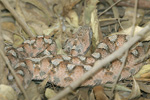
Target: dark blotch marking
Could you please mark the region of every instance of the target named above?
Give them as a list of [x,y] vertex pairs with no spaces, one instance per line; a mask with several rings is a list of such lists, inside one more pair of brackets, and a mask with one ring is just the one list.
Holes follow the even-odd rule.
[[95,85],[97,85],[101,84],[102,80],[101,79],[97,79],[95,80],[94,81]]
[[42,76],[46,74],[44,71],[41,71],[40,74],[40,76]]
[[33,57],[33,53],[30,53],[29,56],[32,57]]
[[107,71],[109,72],[104,73],[107,75],[113,75],[113,72]]
[[129,67],[125,67],[123,70],[129,71],[130,68]]
[[113,77],[114,81],[115,80],[117,76],[115,74]]
[[57,85],[60,81],[60,79],[54,76],[54,84],[56,84]]
[[74,80],[70,77],[67,77],[63,79],[67,82],[70,82]]
[[132,76],[135,72],[135,69],[131,69],[130,72]]

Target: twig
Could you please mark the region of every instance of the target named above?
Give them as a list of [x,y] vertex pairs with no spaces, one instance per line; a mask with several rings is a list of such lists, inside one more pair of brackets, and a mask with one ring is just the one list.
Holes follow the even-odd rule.
[[119,0],[113,4],[108,8],[100,14],[97,16],[99,17],[109,10],[115,5],[121,1],[122,0]]
[[1,1],[6,8],[7,9],[10,11],[13,16],[18,22],[22,27],[27,34],[31,37],[35,37],[35,35],[33,34],[28,26],[24,20],[22,19],[21,18],[17,13],[11,6],[8,2],[7,0],[1,0]]
[[[5,65],[6,65],[4,61],[0,55],[0,60],[1,58],[0,62],[1,66],[0,64],[0,83],[1,83],[5,76]],[[2,34],[2,31],[0,31],[0,41],[1,45],[0,43],[0,49],[4,51],[4,48],[3,50],[4,46]],[[2,21],[0,16],[0,30],[2,30],[2,27],[1,29],[2,26],[2,22],[1,24]],[[1,11],[0,14],[1,16]]]
[[126,43],[120,48],[110,55],[108,56],[104,59],[96,61],[93,68],[82,76],[81,77],[80,79],[75,81],[72,83],[62,91],[59,93],[58,94],[58,95],[51,99],[49,100],[58,100],[60,99],[69,93],[76,88],[81,84],[87,79],[92,76],[107,64],[119,57],[134,44],[140,40],[149,30],[150,32],[150,24],[148,24],[148,25],[144,27],[141,31],[137,32],[139,33],[133,37]]
[[[135,78],[136,81],[143,82],[150,82],[150,79],[148,78]],[[126,80],[130,81],[133,81],[133,78],[129,78]]]

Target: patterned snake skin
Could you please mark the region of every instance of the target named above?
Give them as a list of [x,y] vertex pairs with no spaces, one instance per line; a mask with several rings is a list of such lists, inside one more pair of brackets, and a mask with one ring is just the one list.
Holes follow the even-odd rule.
[[[57,55],[56,52],[57,47],[56,46],[55,42],[48,36],[38,36],[35,38],[28,40],[24,41],[22,45],[17,48],[10,47],[6,47],[7,53],[6,53],[12,65],[25,87],[27,87],[27,86],[31,80],[31,78],[35,80],[42,80],[46,78],[47,77],[49,77],[49,82],[53,83],[59,86],[64,87],[68,86],[70,83],[78,79],[85,73],[91,69],[93,65],[98,59],[102,59],[109,55],[124,44],[129,38],[129,36],[125,35],[112,35],[108,37],[107,37],[102,41],[98,44],[97,48],[94,53],[93,52],[90,56],[86,56],[79,53],[78,55],[72,55],[74,56],[68,55]],[[118,74],[121,65],[124,58],[124,56],[121,57],[108,64],[97,73],[90,78],[85,82],[81,85],[84,86],[100,84],[103,84],[107,82],[113,82]],[[144,63],[134,64],[133,62],[140,57],[145,54],[145,52],[143,48],[143,43],[139,42],[129,50],[127,61],[122,73],[121,72],[120,80],[123,79],[127,78],[137,72],[143,64]],[[74,39],[75,41],[72,43],[69,39],[67,43],[68,44],[66,47],[69,45],[73,44],[77,45],[78,51],[83,53],[87,51],[88,46],[90,46],[90,42],[86,41],[84,36],[90,36],[91,34],[89,28],[83,28],[78,31],[80,37],[81,35],[80,33],[87,32],[85,33],[89,35],[82,35],[81,39],[80,38],[76,36],[79,40]],[[79,44],[77,42],[81,43],[80,39],[81,40],[83,40],[86,45],[84,44],[78,47]],[[9,72],[8,76],[8,80],[12,80],[12,76]],[[75,50],[73,45],[69,50],[72,52],[72,50]],[[79,48],[83,46],[87,48],[85,49]]]

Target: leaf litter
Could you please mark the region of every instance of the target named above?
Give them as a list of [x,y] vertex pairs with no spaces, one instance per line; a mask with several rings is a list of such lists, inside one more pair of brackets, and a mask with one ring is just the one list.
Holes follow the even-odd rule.
[[[73,32],[80,26],[87,25],[91,26],[93,31],[92,46],[95,48],[97,43],[103,39],[103,37],[110,35],[111,33],[124,34],[128,34],[131,27],[134,14],[133,7],[127,7],[128,4],[121,6],[115,6],[111,9],[105,12],[102,16],[98,16],[111,6],[113,2],[110,2],[102,0],[98,1],[98,0],[42,0],[9,0],[9,2],[14,9],[28,25],[34,34],[39,35],[49,35],[56,40],[57,45],[60,50],[56,52],[60,54],[65,54],[62,48],[66,40],[71,37]],[[144,81],[143,77],[149,79],[149,65],[145,65],[139,73],[135,77],[131,83],[131,80],[123,81],[119,82],[116,87],[115,91],[115,95],[114,100],[126,100],[130,99],[141,100],[149,100],[149,81]],[[15,47],[18,47],[22,42],[31,36],[27,35],[12,16],[10,12],[3,6],[2,2],[0,2],[1,16],[1,28],[2,36],[5,41],[5,44],[11,44]],[[102,86],[88,87],[85,88],[81,87],[75,91],[61,99],[64,100],[109,100],[109,92],[111,87],[106,84],[104,89]],[[39,82],[31,83],[26,91],[30,100],[44,100],[49,99],[54,96],[57,96],[57,93],[63,89],[54,85],[50,83],[48,83],[46,78],[39,86]],[[10,83],[7,80],[7,73],[6,75],[7,69],[3,68],[0,73],[1,79],[0,84],[0,99],[5,100],[23,100],[24,98],[22,94],[17,94],[10,86],[6,85]],[[145,25],[149,23],[150,14],[149,14],[147,9],[140,8],[137,13],[138,17],[136,22],[137,28],[136,26],[136,31],[140,29]],[[119,20],[124,29],[118,28],[119,24]],[[137,77],[140,78],[140,82],[136,81]],[[1,63],[0,69],[4,65],[5,63]],[[146,41],[147,42],[150,40],[148,35]],[[2,61],[2,58],[0,58],[0,61]],[[93,51],[92,49],[89,50]]]

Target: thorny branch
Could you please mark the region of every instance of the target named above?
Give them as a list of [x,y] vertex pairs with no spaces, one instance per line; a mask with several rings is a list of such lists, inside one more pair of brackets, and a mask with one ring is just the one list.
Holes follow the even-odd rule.
[[92,76],[107,64],[119,57],[127,50],[133,45],[141,39],[142,39],[143,36],[149,31],[150,31],[150,24],[149,24],[146,26],[133,37],[120,48],[110,55],[108,56],[104,59],[96,61],[92,69],[88,72],[83,75],[80,79],[73,82],[67,87],[59,93],[57,94],[59,95],[57,95],[51,99],[48,100],[58,100],[60,99],[69,93],[76,88],[81,84],[87,79]]

